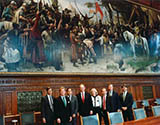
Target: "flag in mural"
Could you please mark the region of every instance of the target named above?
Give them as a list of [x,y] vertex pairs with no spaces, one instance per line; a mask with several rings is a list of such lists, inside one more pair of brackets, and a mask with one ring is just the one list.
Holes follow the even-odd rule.
[[99,12],[101,16],[101,20],[103,20],[103,13],[98,3],[98,2],[95,3],[96,9],[96,13]]

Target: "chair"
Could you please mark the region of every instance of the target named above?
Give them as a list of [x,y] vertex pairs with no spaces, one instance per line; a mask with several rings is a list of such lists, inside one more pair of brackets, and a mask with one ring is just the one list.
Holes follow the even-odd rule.
[[159,105],[160,105],[160,98],[157,98],[155,102]]
[[84,117],[80,116],[80,119],[81,125],[100,125],[99,118],[98,114],[94,115]]
[[17,125],[18,121],[19,120],[12,120],[13,125]]
[[137,104],[135,100],[132,105],[133,110],[134,109],[137,108]]
[[32,113],[22,113],[21,116],[21,125],[34,125],[34,112],[30,112]]
[[3,116],[0,115],[0,125],[5,125],[5,121]]
[[111,112],[113,113],[108,113],[109,124],[112,124],[110,125],[114,124],[123,123],[124,121],[123,117],[122,112]]
[[152,111],[154,116],[160,116],[160,106],[152,106]]
[[145,108],[140,108],[136,109],[133,109],[133,112],[135,120],[146,118],[146,113],[144,109]]
[[142,104],[144,107],[148,107],[149,105],[149,104],[148,100],[142,100]]

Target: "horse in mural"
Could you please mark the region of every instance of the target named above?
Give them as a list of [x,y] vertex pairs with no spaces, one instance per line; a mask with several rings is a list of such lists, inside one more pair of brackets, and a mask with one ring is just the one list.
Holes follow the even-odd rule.
[[126,42],[128,41],[129,42],[131,47],[131,51],[133,52],[133,56],[135,59],[138,54],[137,50],[139,49],[143,49],[141,50],[144,51],[145,56],[149,56],[149,51],[148,42],[146,38],[141,36],[138,36],[138,38],[134,36],[135,35],[130,32],[126,30],[126,31],[123,32],[123,36]]

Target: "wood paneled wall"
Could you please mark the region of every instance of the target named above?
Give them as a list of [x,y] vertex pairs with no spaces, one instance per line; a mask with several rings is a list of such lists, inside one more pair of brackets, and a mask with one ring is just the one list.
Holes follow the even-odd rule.
[[114,86],[114,90],[118,92],[119,94],[121,91],[121,85],[125,83],[129,85],[129,86],[128,90],[133,94],[134,100],[141,100],[145,97],[143,97],[142,87],[145,86],[152,86],[153,90],[153,97],[156,98],[160,98],[160,76],[158,75],[152,76],[154,75],[8,75],[4,75],[0,76],[0,114],[4,114],[6,115],[13,114],[17,114],[17,92],[28,91],[42,91],[43,95],[46,95],[45,88],[49,86],[53,88],[53,94],[55,97],[59,96],[59,89],[62,85],[63,86],[67,88],[69,87],[73,88],[73,93],[76,94],[79,92],[79,84],[83,83],[84,85],[85,83],[88,93],[90,89],[94,87],[98,89],[99,93],[103,87],[107,88],[108,84],[113,84]]

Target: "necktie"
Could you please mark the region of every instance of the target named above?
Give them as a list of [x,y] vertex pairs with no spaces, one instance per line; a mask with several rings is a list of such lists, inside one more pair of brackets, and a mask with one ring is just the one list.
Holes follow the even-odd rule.
[[48,96],[50,97],[51,104],[53,104],[53,101],[52,96]]
[[103,98],[103,109],[106,110],[106,100],[104,95]]
[[64,106],[66,107],[67,105],[65,97],[63,97]]
[[49,96],[49,104],[52,111],[54,111],[53,106],[53,100],[51,96]]
[[96,107],[96,96],[94,96],[94,107]]
[[84,104],[85,99],[83,91],[82,94],[82,101]]
[[125,101],[125,92],[123,92],[123,101]]

